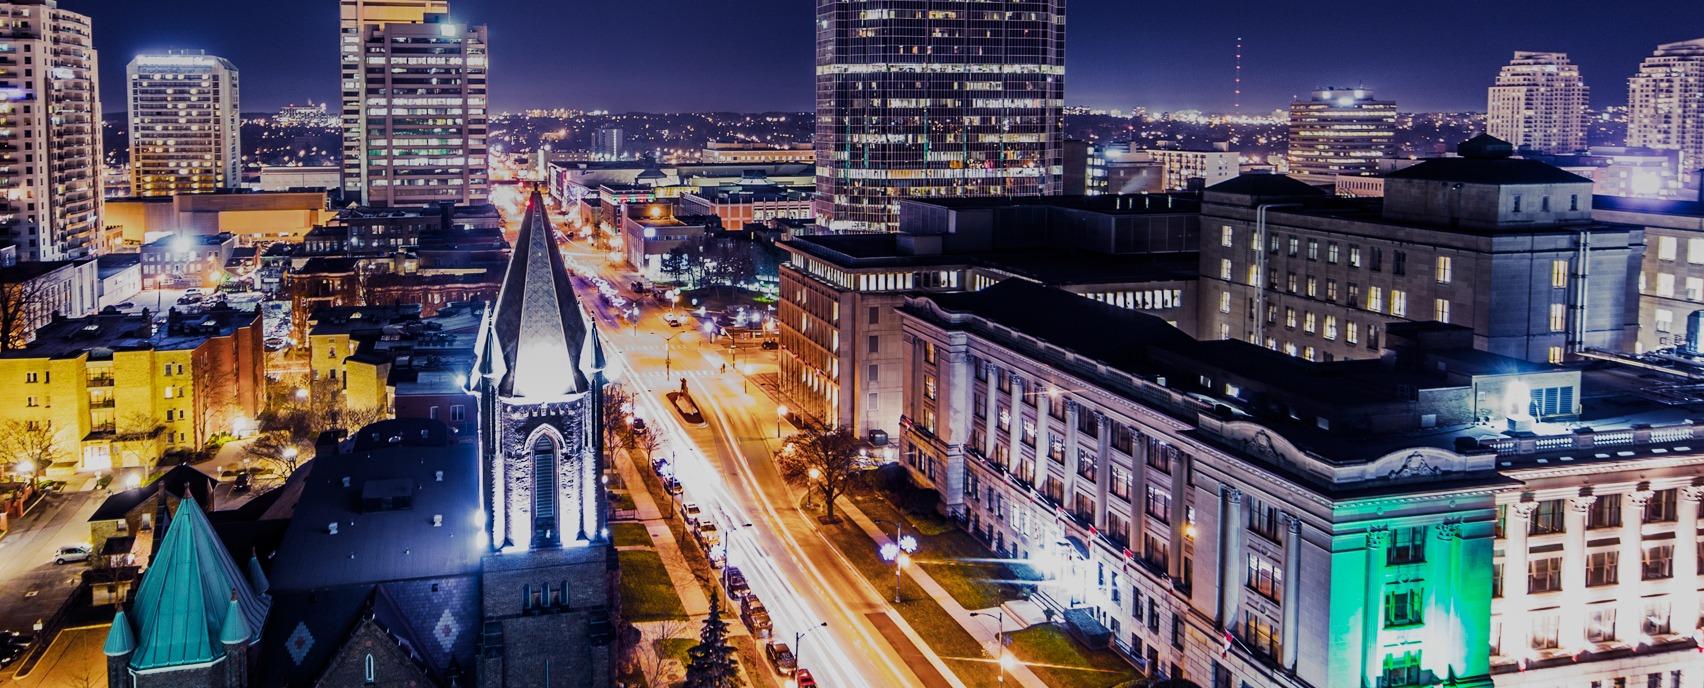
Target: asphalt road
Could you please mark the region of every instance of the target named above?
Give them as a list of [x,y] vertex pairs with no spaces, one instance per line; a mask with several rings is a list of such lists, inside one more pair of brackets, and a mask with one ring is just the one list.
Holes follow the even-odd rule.
[[[885,639],[878,620],[891,628],[895,618],[882,597],[814,528],[810,515],[797,508],[801,494],[783,482],[770,459],[778,445],[776,407],[756,386],[747,387],[740,375],[774,371],[775,354],[754,345],[741,349],[735,366],[723,344],[707,341],[702,331],[687,335],[663,321],[666,306],[642,299],[639,321],[616,320],[594,287],[576,279],[582,301],[598,315],[618,382],[634,390],[641,415],[664,435],[665,448],[686,491],[685,500],[696,502],[722,527],[730,564],[741,568],[756,593],[771,611],[776,639],[795,644],[795,633],[810,632],[797,647],[801,666],[810,669],[824,685],[877,687],[941,685],[941,678],[929,669],[927,682],[906,666],[906,658],[929,652],[926,646],[896,649]],[[608,265],[603,255],[582,247],[570,247],[571,265],[581,271],[597,270],[632,299],[625,286],[630,279]],[[679,389],[682,378],[706,416],[706,427],[688,427],[661,395]]]
[[58,610],[76,584],[81,571],[87,565],[80,563],[57,565],[53,563],[55,552],[60,546],[89,542],[87,519],[104,498],[105,492],[52,493],[28,515],[13,521],[12,530],[5,538],[0,538],[0,629],[32,632],[33,624]]

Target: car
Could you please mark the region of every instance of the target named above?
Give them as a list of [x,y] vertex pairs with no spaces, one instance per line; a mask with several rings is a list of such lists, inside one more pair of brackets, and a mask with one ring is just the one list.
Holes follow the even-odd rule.
[[652,459],[652,467],[654,472],[660,476],[665,476],[672,475],[672,465],[667,457],[660,457]]
[[200,296],[206,293],[202,288],[189,288],[184,291],[185,296]]
[[764,350],[775,350],[779,348],[778,341],[771,339],[762,341],[761,348]]
[[696,503],[690,502],[683,502],[680,507],[681,514],[684,520],[690,525],[697,526],[702,513],[701,508]]
[[[759,639],[769,639],[772,635],[772,622],[769,614],[760,602],[748,605],[742,612],[741,618],[753,636]],[[757,601],[756,596],[750,596],[746,598],[747,603]]]
[[684,488],[680,481],[672,476],[667,476],[664,481],[664,487],[668,493],[675,496],[679,496],[683,494]]
[[643,418],[635,417],[632,422],[632,429],[638,432],[646,432],[647,426]]
[[723,572],[722,581],[730,599],[740,601],[751,595],[750,587],[742,573],[738,567],[729,567]]
[[706,520],[699,523],[695,532],[696,537],[700,540],[701,544],[707,549],[713,548],[720,543],[720,531],[715,523]]
[[785,644],[771,641],[765,645],[765,653],[778,674],[784,675],[791,675],[797,668],[797,660],[792,650]]
[[286,347],[286,341],[282,338],[269,338],[264,341],[264,348],[268,351],[280,351]]
[[8,630],[0,634],[0,645],[13,645],[22,647],[26,647],[30,645],[34,642],[35,636],[26,634],[22,632]]
[[818,684],[808,669],[800,668],[794,672],[794,685],[797,688],[818,688]]
[[0,668],[7,667],[21,659],[27,653],[27,647],[19,645],[5,645],[0,647]]
[[115,308],[122,310],[128,310],[134,308],[135,304],[132,302],[127,301],[115,305]]
[[664,316],[665,322],[671,327],[681,327],[683,324],[683,320],[673,313],[669,313]]
[[54,563],[60,565],[77,562],[83,562],[88,560],[91,553],[91,549],[89,545],[80,544],[60,547],[57,551],[54,558]]
[[232,489],[233,493],[247,493],[252,487],[252,480],[251,473],[245,471],[237,474],[233,483]]

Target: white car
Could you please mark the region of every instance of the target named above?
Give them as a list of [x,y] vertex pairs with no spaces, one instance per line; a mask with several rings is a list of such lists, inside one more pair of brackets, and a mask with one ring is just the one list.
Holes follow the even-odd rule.
[[696,503],[688,502],[683,502],[680,508],[681,514],[686,523],[692,526],[697,526],[703,511]]
[[719,530],[715,523],[706,520],[700,523],[697,527],[695,533],[698,538],[704,547],[708,550],[714,549],[721,542]]
[[77,562],[83,562],[88,560],[91,554],[91,547],[88,545],[81,544],[77,545],[64,546],[58,549],[54,559],[54,563],[60,565]]

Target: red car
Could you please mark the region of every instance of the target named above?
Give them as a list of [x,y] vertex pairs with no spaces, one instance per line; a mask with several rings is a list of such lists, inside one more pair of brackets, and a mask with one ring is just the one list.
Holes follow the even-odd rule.
[[800,668],[795,671],[793,683],[797,688],[817,688],[818,684],[808,669]]

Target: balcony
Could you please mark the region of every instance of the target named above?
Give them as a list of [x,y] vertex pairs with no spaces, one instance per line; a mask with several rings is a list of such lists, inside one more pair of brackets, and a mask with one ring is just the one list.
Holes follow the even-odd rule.
[[87,377],[87,387],[94,388],[104,388],[111,387],[115,384],[114,377],[110,375],[96,375]]

